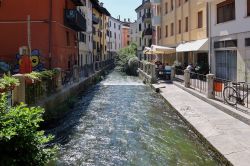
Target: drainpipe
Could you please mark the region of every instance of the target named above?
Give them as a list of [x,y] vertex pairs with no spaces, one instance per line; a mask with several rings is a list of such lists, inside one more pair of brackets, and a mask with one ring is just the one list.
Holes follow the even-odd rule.
[[52,0],[50,0],[50,7],[49,22],[49,69],[53,68],[52,67],[51,60],[52,62],[52,45],[51,47],[52,41],[52,16],[53,10],[52,12],[53,8],[53,4]]
[[207,32],[208,42],[209,40],[208,44],[209,50],[208,56],[209,62],[208,66],[209,64],[209,73],[211,73],[211,63],[212,45],[211,41],[212,43],[211,36],[211,3],[209,2],[207,2]]

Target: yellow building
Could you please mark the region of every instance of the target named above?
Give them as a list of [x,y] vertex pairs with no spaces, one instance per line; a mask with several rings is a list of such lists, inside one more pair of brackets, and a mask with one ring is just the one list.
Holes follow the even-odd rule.
[[158,31],[159,45],[171,47],[175,47],[177,53],[174,55],[168,57],[166,61],[169,63],[173,63],[177,59],[185,68],[189,63],[195,64],[199,63],[208,64],[208,50],[207,27],[207,3],[203,0],[163,0],[158,4],[161,6],[160,9],[161,16],[160,25],[157,30]]
[[105,65],[104,64],[104,63],[107,59],[107,50],[106,33],[108,29],[108,22],[110,14],[103,6],[103,3],[93,3],[93,19],[92,17],[93,23],[93,50],[95,66],[95,69],[98,70]]

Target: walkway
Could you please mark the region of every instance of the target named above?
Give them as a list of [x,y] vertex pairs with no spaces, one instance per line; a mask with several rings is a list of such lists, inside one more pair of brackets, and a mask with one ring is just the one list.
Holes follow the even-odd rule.
[[249,142],[250,134],[250,126],[238,120],[207,103],[199,99],[185,91],[179,88],[173,84],[159,83],[161,84],[154,84],[153,87],[156,88],[160,88],[162,96],[182,115],[184,119],[188,122],[221,154],[229,161],[234,165],[244,166],[248,166],[250,162],[250,140]]

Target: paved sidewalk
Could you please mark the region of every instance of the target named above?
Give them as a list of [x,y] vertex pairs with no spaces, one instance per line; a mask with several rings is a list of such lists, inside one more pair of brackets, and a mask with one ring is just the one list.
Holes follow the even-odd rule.
[[160,88],[162,96],[183,116],[183,118],[187,120],[207,141],[222,155],[230,162],[234,165],[239,166],[250,166],[250,126],[244,123],[239,120],[234,118],[202,100],[199,99],[185,91],[173,84],[159,83],[161,84],[153,84],[153,88]]

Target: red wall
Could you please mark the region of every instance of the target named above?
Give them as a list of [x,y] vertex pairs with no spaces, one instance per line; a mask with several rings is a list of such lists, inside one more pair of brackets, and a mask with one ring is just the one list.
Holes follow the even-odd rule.
[[127,44],[129,40],[128,36],[129,34],[129,29],[127,28],[122,28],[122,48],[126,47],[129,45]]
[[[8,62],[15,63],[15,54],[18,53],[18,48],[21,46],[27,45],[27,25],[24,21],[27,19],[27,15],[30,15],[32,20],[31,27],[31,35],[32,49],[39,49],[41,52],[41,59],[43,63],[45,63],[48,68],[49,64],[49,26],[50,0],[10,0],[6,1],[3,1],[0,10],[0,60],[4,60]],[[52,33],[51,37],[52,41],[52,62],[51,60],[52,67],[60,67],[66,69],[68,66],[68,60],[71,60],[71,67],[75,61],[74,57],[77,57],[78,51],[77,47],[75,45],[75,38],[76,32],[64,26],[64,10],[66,6],[65,0],[52,0],[53,4],[53,14]],[[75,7],[71,0],[67,0],[67,8],[75,8]],[[67,46],[66,31],[70,32],[69,33],[70,41],[70,46]]]

